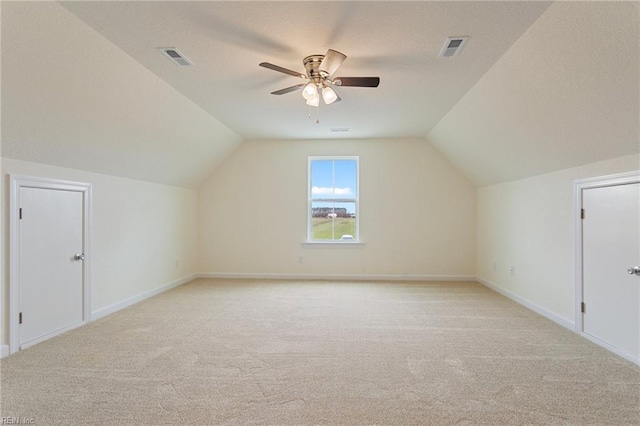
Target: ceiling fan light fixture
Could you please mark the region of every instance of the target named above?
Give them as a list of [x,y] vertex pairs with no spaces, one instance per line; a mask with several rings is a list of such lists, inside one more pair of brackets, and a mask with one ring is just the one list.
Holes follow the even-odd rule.
[[325,55],[310,55],[303,59],[306,75],[283,67],[266,62],[262,62],[258,66],[305,80],[302,83],[271,92],[274,96],[301,90],[301,94],[308,106],[318,107],[320,102],[320,95],[326,105],[341,101],[340,96],[334,91],[333,86],[350,87],[379,87],[380,77],[332,77],[347,57],[342,53],[329,48]]
[[315,83],[311,82],[309,82],[304,88],[302,92],[302,96],[308,101],[313,98],[318,96],[318,89]]
[[317,93],[316,95],[308,99],[307,98],[306,104],[310,106],[317,107],[319,106],[320,98],[320,97]]
[[325,86],[322,90],[322,96],[324,101],[327,105],[331,104],[336,101],[338,97],[336,93],[331,87]]

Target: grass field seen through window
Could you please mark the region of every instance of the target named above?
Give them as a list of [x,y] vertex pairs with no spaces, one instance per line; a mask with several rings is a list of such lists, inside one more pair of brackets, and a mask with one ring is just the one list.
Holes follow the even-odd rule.
[[350,235],[354,237],[356,232],[355,228],[356,218],[343,218],[339,217],[334,219],[328,218],[313,218],[312,237],[313,240],[339,240],[344,235]]

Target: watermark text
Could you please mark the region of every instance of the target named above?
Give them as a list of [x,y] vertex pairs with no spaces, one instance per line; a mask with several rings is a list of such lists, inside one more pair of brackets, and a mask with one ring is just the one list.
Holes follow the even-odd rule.
[[5,417],[0,417],[0,425],[35,425],[36,423],[34,419],[33,418],[23,417],[11,417],[7,416]]

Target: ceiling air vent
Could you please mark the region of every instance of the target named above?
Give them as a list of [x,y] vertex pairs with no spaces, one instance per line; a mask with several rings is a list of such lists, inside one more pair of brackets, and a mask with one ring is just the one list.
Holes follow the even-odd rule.
[[449,37],[445,43],[438,57],[443,57],[447,58],[457,55],[464,45],[468,38],[468,36],[461,37]]
[[194,66],[194,64],[180,52],[174,48],[160,48],[161,51],[170,59],[179,66],[188,67]]

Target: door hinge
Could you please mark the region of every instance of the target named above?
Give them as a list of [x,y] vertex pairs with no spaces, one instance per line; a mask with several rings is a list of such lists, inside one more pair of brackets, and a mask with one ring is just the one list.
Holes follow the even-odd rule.
[[19,314],[19,324],[22,324],[23,322],[23,314],[21,311]]
[[19,219],[22,219],[23,218],[22,213],[22,208],[19,208]]
[[586,313],[586,304],[583,302],[581,302],[581,311],[582,313]]
[[581,219],[585,219],[585,210],[583,209],[581,209],[581,211],[580,215]]

